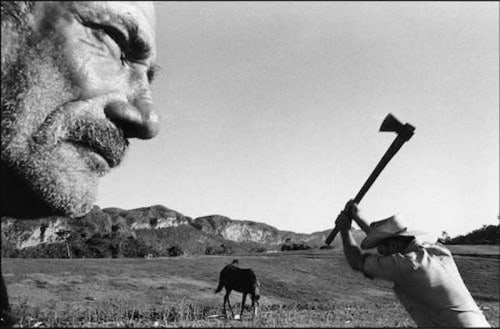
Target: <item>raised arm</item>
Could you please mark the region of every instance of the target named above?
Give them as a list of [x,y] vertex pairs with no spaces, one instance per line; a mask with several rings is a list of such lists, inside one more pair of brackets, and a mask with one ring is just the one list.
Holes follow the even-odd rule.
[[359,213],[359,209],[357,204],[351,199],[347,203],[345,208],[347,212],[348,216],[350,216],[363,231],[367,234],[369,233],[370,227],[366,220],[361,217]]
[[343,245],[344,254],[348,263],[353,270],[362,271],[363,263],[363,258],[362,253],[360,248],[354,239],[350,231],[352,221],[350,217],[346,212],[343,212],[337,221],[336,224],[340,231],[342,239]]

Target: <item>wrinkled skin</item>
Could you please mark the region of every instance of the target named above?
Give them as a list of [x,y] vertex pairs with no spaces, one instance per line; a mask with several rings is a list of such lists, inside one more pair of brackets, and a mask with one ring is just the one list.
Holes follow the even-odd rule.
[[155,26],[154,9],[152,3],[138,2],[36,2],[30,16],[29,24],[22,33],[2,20],[1,179],[1,216],[32,218],[49,215],[83,216],[92,208],[97,196],[98,179],[120,164],[126,152],[129,138],[150,139],[157,135],[159,119],[153,104],[150,86],[155,67],[154,62],[156,54],[154,30]]
[[[37,2],[28,10],[24,11],[5,2],[2,6],[1,55],[1,145],[0,182],[1,194],[0,215],[21,218],[34,218],[52,215],[81,216],[88,212],[96,200],[98,179],[123,160],[130,138],[151,139],[158,133],[158,115],[153,105],[149,84],[154,74],[155,45],[154,40],[154,10],[151,3],[117,2]],[[0,327],[10,327],[19,320],[11,311],[3,275],[0,284]]]

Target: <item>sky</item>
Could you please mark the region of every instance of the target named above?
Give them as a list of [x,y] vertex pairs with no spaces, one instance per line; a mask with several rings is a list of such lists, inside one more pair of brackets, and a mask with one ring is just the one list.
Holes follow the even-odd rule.
[[154,99],[161,116],[161,132],[153,140],[132,140],[124,163],[102,179],[97,204],[101,207],[136,208],[160,204],[193,218],[216,214],[239,220],[251,220],[298,233],[309,233],[329,229],[347,201],[354,197],[396,136],[390,132],[379,132],[380,125],[388,113],[416,128],[414,136],[400,149],[359,204],[361,214],[369,223],[398,213],[411,228],[427,232],[423,239],[435,241],[444,230],[453,237],[499,221],[499,2],[262,2],[156,2],[158,61],[161,70],[153,86]]

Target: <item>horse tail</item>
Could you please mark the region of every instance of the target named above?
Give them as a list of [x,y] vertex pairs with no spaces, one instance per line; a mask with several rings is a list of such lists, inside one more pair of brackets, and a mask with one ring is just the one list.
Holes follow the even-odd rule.
[[221,283],[220,282],[217,288],[216,287],[215,293],[219,293],[222,289],[223,288],[223,284]]
[[215,291],[216,294],[220,292],[222,289],[224,285],[223,284],[222,275],[220,275],[219,282],[218,286]]

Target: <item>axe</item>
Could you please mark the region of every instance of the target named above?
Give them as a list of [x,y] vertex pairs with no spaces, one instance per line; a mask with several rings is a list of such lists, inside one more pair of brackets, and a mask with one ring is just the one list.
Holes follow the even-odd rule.
[[[405,142],[407,142],[413,135],[415,128],[411,125],[409,123],[403,124],[390,113],[385,118],[380,127],[379,131],[387,132],[396,132],[397,136],[383,156],[353,200],[358,204],[362,199],[386,165],[399,150]],[[336,225],[325,241],[328,246],[333,241],[339,230]],[[348,209],[344,209],[339,216],[345,211]]]

